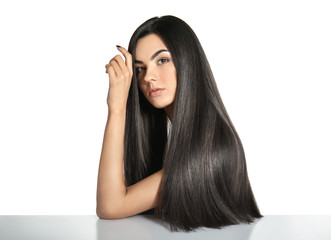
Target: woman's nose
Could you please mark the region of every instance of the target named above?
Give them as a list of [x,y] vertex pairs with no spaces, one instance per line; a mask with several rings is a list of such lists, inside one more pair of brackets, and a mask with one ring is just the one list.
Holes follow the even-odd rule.
[[156,74],[155,69],[154,69],[150,67],[147,70],[146,68],[144,79],[146,82],[155,81],[156,79]]

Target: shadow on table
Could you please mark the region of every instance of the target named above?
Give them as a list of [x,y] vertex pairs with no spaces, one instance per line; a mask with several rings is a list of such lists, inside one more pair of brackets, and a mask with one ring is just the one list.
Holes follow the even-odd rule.
[[212,238],[232,240],[232,239],[239,240],[249,240],[253,230],[256,225],[261,219],[258,219],[250,224],[243,224],[226,226],[219,229],[203,227],[196,229],[196,231],[188,232],[171,232],[169,225],[149,212],[146,214],[141,214],[126,218],[113,220],[108,220],[98,219],[97,224],[97,240],[114,239],[142,239],[146,240],[151,239],[170,239],[178,239],[182,240],[186,239],[212,239]]

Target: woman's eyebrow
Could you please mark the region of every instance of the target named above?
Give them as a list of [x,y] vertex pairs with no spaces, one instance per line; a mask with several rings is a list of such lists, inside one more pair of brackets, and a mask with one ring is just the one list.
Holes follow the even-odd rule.
[[[150,59],[151,62],[154,58],[155,58],[162,52],[169,52],[169,51],[165,49],[161,49],[159,50],[152,55]],[[135,60],[135,63],[141,63],[142,65],[143,62],[139,60]]]

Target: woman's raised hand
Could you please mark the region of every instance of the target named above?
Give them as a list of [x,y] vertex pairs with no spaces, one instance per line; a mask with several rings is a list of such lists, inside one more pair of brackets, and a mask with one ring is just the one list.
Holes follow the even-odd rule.
[[132,67],[132,55],[124,48],[120,46],[117,46],[118,50],[123,54],[125,58],[125,63],[123,59],[119,54],[112,58],[109,63],[105,65],[106,69],[106,73],[108,73],[109,77],[109,88],[107,100],[108,107],[113,110],[125,110],[129,91],[132,79],[133,72]]

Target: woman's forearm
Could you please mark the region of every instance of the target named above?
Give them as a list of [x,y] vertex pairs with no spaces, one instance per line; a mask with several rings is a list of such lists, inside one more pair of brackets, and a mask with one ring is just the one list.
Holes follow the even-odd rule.
[[124,136],[125,125],[126,109],[116,111],[109,108],[108,111],[108,117],[105,129],[99,168],[97,188],[97,215],[100,217],[106,217],[116,210],[122,202],[125,196],[127,191],[124,180],[123,169],[123,158]]

